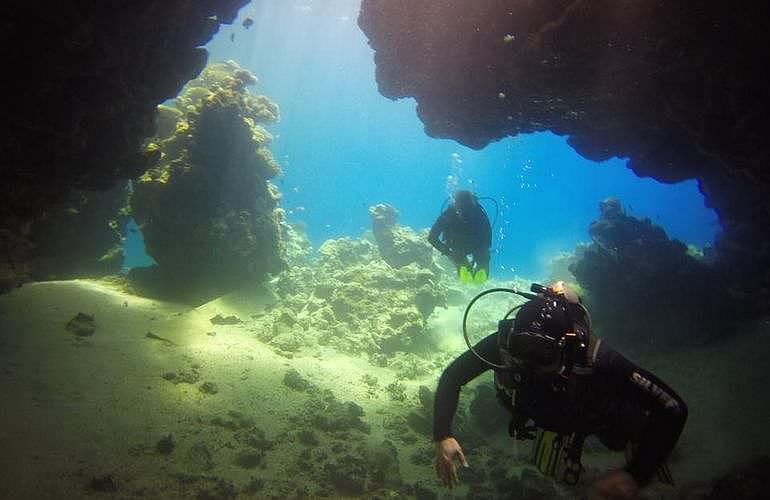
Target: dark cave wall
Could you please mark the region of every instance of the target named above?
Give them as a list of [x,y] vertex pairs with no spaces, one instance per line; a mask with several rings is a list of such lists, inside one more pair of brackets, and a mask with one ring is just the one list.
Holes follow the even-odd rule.
[[549,1],[507,0],[468,2],[461,0],[363,0],[359,22],[375,52],[379,89],[387,98],[417,97],[419,113],[429,135],[454,139],[475,149],[506,136],[542,130],[570,136],[570,143],[585,157],[599,161],[615,156],[629,156],[635,172],[669,182],[692,178],[717,167],[759,167],[762,158],[753,153],[763,149],[762,114],[757,104],[769,95],[766,86],[756,76],[762,60],[752,57],[766,55],[762,20],[769,7],[744,1],[745,8],[727,7],[718,3],[633,0],[553,0]]
[[359,23],[375,52],[379,91],[388,98],[414,97],[418,103],[417,112],[430,136],[453,139],[474,149],[515,134],[546,130],[569,136],[569,143],[584,157],[599,161],[615,156],[629,157],[629,166],[638,176],[651,176],[664,183],[697,178],[708,204],[718,212],[724,231],[717,242],[718,255],[725,266],[732,268],[733,288],[770,298],[770,249],[765,236],[770,230],[770,205],[766,199],[770,178],[764,168],[769,152],[763,124],[770,100],[770,91],[761,75],[768,53],[766,22],[770,8],[766,3],[744,1],[731,4],[717,2],[624,0],[559,0],[532,2],[525,0],[492,0],[481,2],[458,0],[363,0]]
[[47,211],[67,200],[71,190],[108,190],[121,181],[139,176],[157,161],[157,154],[143,152],[143,142],[155,132],[156,105],[176,95],[186,82],[198,75],[206,63],[207,53],[200,46],[208,42],[222,23],[232,23],[238,11],[249,0],[164,0],[123,2],[113,1],[30,2],[10,1],[0,6],[0,38],[4,51],[6,101],[0,141],[0,201],[0,291],[18,285],[35,274],[34,264],[28,262],[30,251],[39,246],[34,240],[34,220],[47,217]]

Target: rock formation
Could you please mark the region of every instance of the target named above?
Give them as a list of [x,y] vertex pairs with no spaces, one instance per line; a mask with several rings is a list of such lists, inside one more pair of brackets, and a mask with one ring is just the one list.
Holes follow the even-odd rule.
[[431,345],[427,335],[427,320],[437,306],[446,306],[446,287],[439,283],[441,276],[432,270],[413,263],[394,269],[383,260],[374,244],[367,239],[342,238],[335,240],[327,240],[319,249],[320,258],[294,265],[279,275],[273,287],[281,302],[262,317],[248,323],[248,328],[253,328],[260,339],[266,342],[282,355],[290,357],[303,349],[327,346],[352,355],[368,357],[378,363],[388,363],[403,353],[415,353]]
[[417,0],[363,0],[359,22],[375,52],[379,92],[392,99],[415,97],[418,113],[429,136],[454,139],[474,149],[515,134],[546,130],[569,137],[568,142],[584,157],[598,161],[616,156],[629,158],[629,166],[638,176],[650,176],[667,183],[696,177],[709,205],[718,211],[724,232],[717,245],[718,257],[735,270],[729,277],[732,288],[770,299],[770,251],[765,236],[770,230],[770,207],[766,195],[770,182],[764,167],[769,152],[763,124],[770,100],[762,73],[767,54],[767,35],[763,24],[769,13],[768,4],[747,2],[728,8],[718,3],[623,0],[534,2],[519,0],[484,2]]
[[3,161],[0,177],[0,293],[27,280],[35,273],[30,250],[37,244],[29,239],[34,221],[55,210],[54,205],[67,202],[73,189],[88,191],[111,189],[123,181],[139,176],[158,159],[157,153],[143,150],[143,142],[154,133],[157,104],[177,95],[184,84],[197,75],[206,64],[207,52],[200,47],[208,42],[222,23],[232,23],[238,11],[249,0],[230,0],[122,2],[109,0],[97,2],[68,2],[40,4],[16,1],[5,2],[1,8],[4,25],[0,39],[6,48],[4,62],[10,72],[4,83],[6,99],[0,144]]
[[119,184],[112,189],[104,191],[89,191],[73,190],[64,202],[50,207],[31,227],[29,238],[33,245],[30,253],[33,265],[31,277],[36,280],[67,279],[103,276],[120,272],[123,262],[123,232],[127,218],[128,189],[126,184]]
[[398,209],[388,204],[378,204],[369,208],[369,214],[372,221],[372,229],[381,256],[388,264],[395,268],[399,268],[412,263],[416,263],[423,267],[432,267],[433,249],[427,242],[427,235],[418,235],[412,229],[398,224]]
[[277,272],[285,266],[280,236],[281,211],[275,210],[280,193],[267,180],[281,171],[267,148],[272,136],[260,125],[278,120],[278,107],[264,96],[252,96],[245,88],[257,82],[252,74],[230,61],[212,65],[188,85],[176,102],[176,108],[182,112],[169,137],[160,136],[149,146],[161,152],[161,162],[135,181],[131,198],[131,212],[142,229],[147,253],[159,264],[157,268],[134,270],[130,275],[143,293],[151,293],[153,284],[162,285],[161,294],[181,295],[184,300],[199,302],[221,295],[244,283],[263,281],[267,274]]
[[588,229],[594,243],[580,250],[579,255],[569,267],[583,290],[598,334],[618,345],[656,348],[702,344],[714,338],[730,335],[736,331],[737,319],[746,315],[736,313],[750,310],[752,305],[737,300],[726,292],[724,284],[726,274],[722,269],[706,262],[699,256],[695,255],[681,242],[669,239],[664,230],[647,219],[639,219],[625,214],[619,200],[611,197],[600,204],[601,215]]

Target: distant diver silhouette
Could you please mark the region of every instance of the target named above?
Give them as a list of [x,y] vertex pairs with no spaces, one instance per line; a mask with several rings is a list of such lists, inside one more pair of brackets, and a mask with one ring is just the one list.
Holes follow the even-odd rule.
[[492,229],[488,215],[475,194],[466,190],[461,190],[454,193],[452,203],[443,211],[431,228],[428,238],[430,244],[454,263],[457,269],[458,275],[462,281],[470,283],[483,283],[489,276],[490,251],[492,235]]

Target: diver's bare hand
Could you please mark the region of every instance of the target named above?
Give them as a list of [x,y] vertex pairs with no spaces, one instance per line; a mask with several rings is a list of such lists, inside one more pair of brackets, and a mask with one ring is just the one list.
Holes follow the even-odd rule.
[[627,472],[621,469],[612,471],[595,481],[591,488],[589,495],[589,500],[632,500],[638,498],[639,486],[635,479]]
[[436,442],[436,456],[435,467],[437,475],[443,485],[451,489],[458,483],[457,469],[454,460],[457,459],[463,467],[468,467],[463,451],[456,439],[448,437]]

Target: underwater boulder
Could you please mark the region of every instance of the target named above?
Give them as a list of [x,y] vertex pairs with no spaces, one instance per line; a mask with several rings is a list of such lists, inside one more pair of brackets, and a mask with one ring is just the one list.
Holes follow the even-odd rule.
[[721,270],[695,258],[683,243],[669,239],[664,230],[647,219],[641,219],[628,215],[622,210],[619,200],[607,199],[600,203],[600,217],[590,225],[589,232],[593,241],[590,245],[581,249],[580,256],[568,267],[582,288],[596,329],[601,336],[619,343],[649,346],[697,345],[735,332],[734,318],[740,306],[728,295],[724,275]]
[[[259,125],[277,120],[277,106],[265,98],[252,96],[245,88],[254,82],[254,76],[230,61],[207,68],[199,78],[191,82],[177,100],[183,114],[171,136],[166,139],[157,138],[157,146],[164,156],[158,166],[149,170],[135,182],[131,202],[132,214],[142,229],[147,253],[159,264],[155,279],[143,279],[143,291],[151,293],[154,283],[161,294],[193,302],[202,302],[227,292],[244,283],[263,281],[269,273],[276,273],[286,267],[281,226],[281,214],[277,210],[278,189],[267,181],[281,171],[267,148],[272,137]],[[205,93],[195,92],[203,86],[207,89]]]
[[381,257],[390,265],[396,269],[416,262],[420,267],[430,268],[432,264],[432,248],[427,241],[427,238],[417,234],[412,229],[398,224],[398,209],[388,204],[378,204],[368,208],[372,225],[372,229]]

